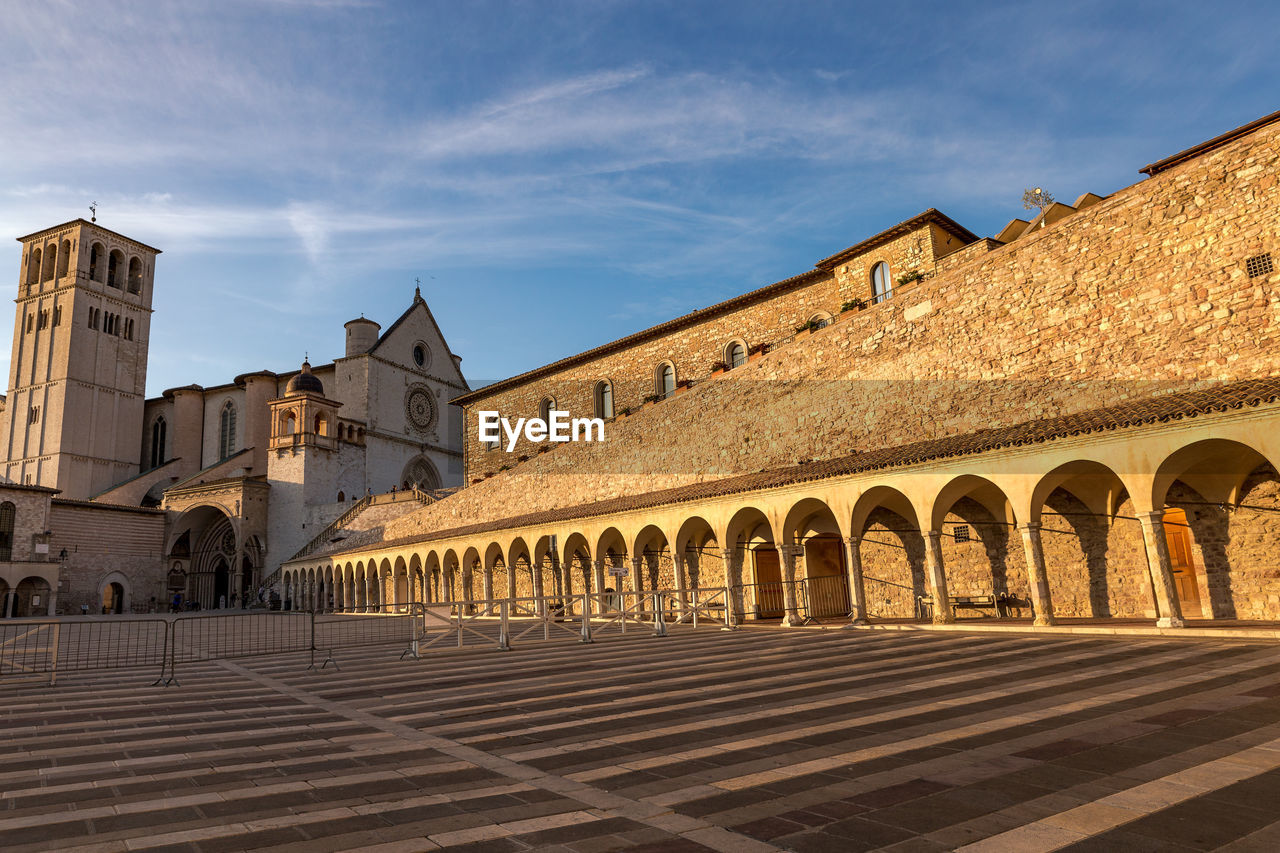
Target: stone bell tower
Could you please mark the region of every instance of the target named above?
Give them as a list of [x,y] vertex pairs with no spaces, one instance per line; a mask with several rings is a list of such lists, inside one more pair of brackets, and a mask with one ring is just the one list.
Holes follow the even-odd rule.
[[138,474],[155,261],[159,250],[80,218],[20,238],[22,248],[8,393],[3,428],[5,479],[12,482],[61,488],[63,497],[84,500]]

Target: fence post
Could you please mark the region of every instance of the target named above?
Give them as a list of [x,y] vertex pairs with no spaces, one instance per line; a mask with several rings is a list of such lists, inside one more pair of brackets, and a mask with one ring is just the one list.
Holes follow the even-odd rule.
[[500,602],[499,606],[500,624],[498,649],[504,651],[511,651],[509,632],[509,601],[505,599]]
[[724,601],[724,611],[725,615],[724,622],[723,631],[731,631],[736,630],[736,626],[734,625],[732,608],[730,586],[724,589],[725,594]]
[[654,636],[659,637],[664,637],[668,636],[663,610],[664,603],[662,592],[654,592],[652,598],[654,613]]
[[314,660],[316,648],[315,643],[315,609],[313,608],[308,611],[309,634],[310,660],[308,669],[314,668]]
[[590,605],[588,593],[582,593],[581,606],[582,610],[581,615],[582,626],[581,631],[581,643],[592,643],[591,620]]

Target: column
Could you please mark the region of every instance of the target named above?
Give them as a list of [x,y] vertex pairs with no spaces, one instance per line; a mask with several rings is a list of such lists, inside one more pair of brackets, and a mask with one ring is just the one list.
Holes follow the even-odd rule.
[[685,579],[685,565],[683,553],[672,549],[673,570],[675,582],[678,613],[681,617],[685,614],[687,606],[687,597]]
[[782,576],[785,614],[782,624],[786,626],[797,626],[802,623],[798,613],[798,603],[795,564],[795,560],[801,550],[800,546],[776,545],[779,554],[782,567]]
[[[492,602],[493,598],[493,581],[492,570],[489,568],[485,568],[482,577],[482,589],[483,597],[486,602]],[[486,603],[486,614],[492,615],[493,608],[491,603]]]
[[739,625],[744,621],[745,616],[744,593],[741,576],[742,566],[734,549],[724,549],[722,553],[724,562],[724,572],[727,589],[726,606],[732,610],[732,624]]
[[[598,596],[603,594],[606,587],[606,583],[607,579],[605,573],[606,561],[602,558],[597,558],[592,565],[593,571],[592,592]],[[597,614],[604,612],[605,602],[603,598],[598,597],[593,599],[595,601],[594,610]]]
[[536,563],[532,563],[530,568],[531,574],[532,593],[535,598],[535,612],[540,616],[545,616],[545,610],[544,591],[542,561]]
[[1046,570],[1041,537],[1041,522],[1024,522],[1021,526],[1030,588],[1035,609],[1034,626],[1053,626],[1056,622]]
[[937,624],[950,624],[956,620],[951,609],[941,549],[941,531],[932,530],[925,533],[927,571],[931,595],[933,599],[933,612],[932,623]]
[[1142,528],[1150,578],[1158,617],[1157,627],[1185,627],[1175,583],[1163,520],[1163,510],[1138,514]]
[[510,601],[516,598],[517,585],[516,580],[517,564],[513,561],[507,568],[507,597]]
[[846,549],[847,577],[851,602],[850,625],[865,625],[869,624],[860,551],[860,537],[854,537],[846,538]]
[[465,607],[465,614],[470,615],[475,613],[474,598],[474,571],[472,566],[464,566],[462,570],[462,586],[463,600]]
[[643,594],[645,589],[644,578],[644,572],[645,568],[643,556],[633,556],[631,559],[631,577],[633,590],[636,594],[636,612],[644,612],[648,609]]

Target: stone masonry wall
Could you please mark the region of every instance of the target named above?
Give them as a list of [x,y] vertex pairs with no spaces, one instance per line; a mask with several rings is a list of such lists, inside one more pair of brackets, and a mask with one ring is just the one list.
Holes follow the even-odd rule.
[[[1280,251],[1279,125],[1273,125],[1116,194],[1054,226],[995,250],[869,310],[844,314],[841,321],[747,365],[609,425],[604,443],[561,445],[386,527],[389,539],[820,458],[1085,410],[1202,382],[1276,374],[1280,367],[1280,273],[1249,279],[1243,261],[1263,251]],[[657,352],[637,356],[640,363],[657,363]],[[529,414],[537,407],[533,397],[520,411]]]

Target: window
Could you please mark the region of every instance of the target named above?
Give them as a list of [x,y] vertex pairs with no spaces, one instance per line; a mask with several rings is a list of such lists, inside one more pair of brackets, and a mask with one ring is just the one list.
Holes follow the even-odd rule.
[[230,457],[233,453],[235,448],[236,424],[237,412],[231,401],[227,401],[222,410],[220,420],[219,453],[220,460]]
[[419,342],[414,345],[412,351],[412,355],[415,365],[419,368],[424,368],[427,364],[429,360],[429,351],[423,343]]
[[808,323],[816,329],[825,328],[833,322],[833,318],[829,314],[823,313],[819,313],[814,315],[809,319]]
[[57,276],[61,278],[67,276],[71,249],[71,241],[63,239],[59,255],[59,260],[57,272]]
[[54,307],[53,318],[53,324],[55,327],[61,325],[62,306],[58,305]]
[[323,436],[328,434],[328,423],[323,413],[317,413],[314,419],[314,433],[318,436]]
[[99,243],[94,243],[91,247],[90,257],[89,276],[90,280],[96,281],[100,281],[101,267],[100,261],[103,251],[103,246]]
[[556,401],[551,397],[546,397],[540,402],[538,412],[538,417],[544,421],[549,421],[551,416],[551,412],[556,409]]
[[725,361],[727,368],[732,369],[738,367],[746,363],[747,357],[747,351],[745,345],[740,342],[734,341],[727,347]]
[[40,311],[38,315],[37,329],[42,330],[48,327],[49,319],[49,313],[47,309]]
[[669,362],[660,364],[656,372],[655,393],[659,396],[665,398],[673,394],[675,389],[676,378],[674,366]]
[[297,415],[292,409],[286,413],[284,420],[283,429],[284,434],[291,435],[297,432]]
[[155,421],[152,428],[150,466],[154,469],[166,462],[165,451],[167,425],[164,416],[159,416]]
[[886,262],[879,262],[872,269],[872,281],[873,305],[892,298],[892,286],[889,268]]
[[118,250],[112,250],[109,255],[108,261],[107,278],[107,285],[117,289],[121,289],[121,282],[120,278],[122,271],[120,268],[124,263],[123,253]]
[[958,543],[971,541],[970,530],[969,525],[953,525],[953,535],[954,541]]
[[140,259],[136,257],[132,257],[129,262],[128,271],[128,293],[137,294],[141,293],[142,275],[142,265]]
[[31,406],[29,409],[29,417],[28,422],[31,424],[35,424],[39,422],[40,408],[39,406]]
[[56,268],[58,252],[58,246],[55,244],[49,247],[45,254],[43,266],[43,281],[50,281],[54,279]]
[[7,501],[0,503],[0,561],[7,562],[12,560],[12,550],[14,534],[16,507],[14,503]]
[[28,314],[26,318],[26,330],[29,334],[29,332],[33,331],[34,325],[34,315]]
[[33,250],[29,256],[27,282],[29,284],[36,284],[39,280],[42,251],[38,248]]
[[594,406],[595,416],[601,418],[614,418],[613,388],[611,382],[605,380],[597,383],[595,387],[594,400]]
[[340,490],[337,495],[337,501],[341,503],[346,500],[344,492]]

